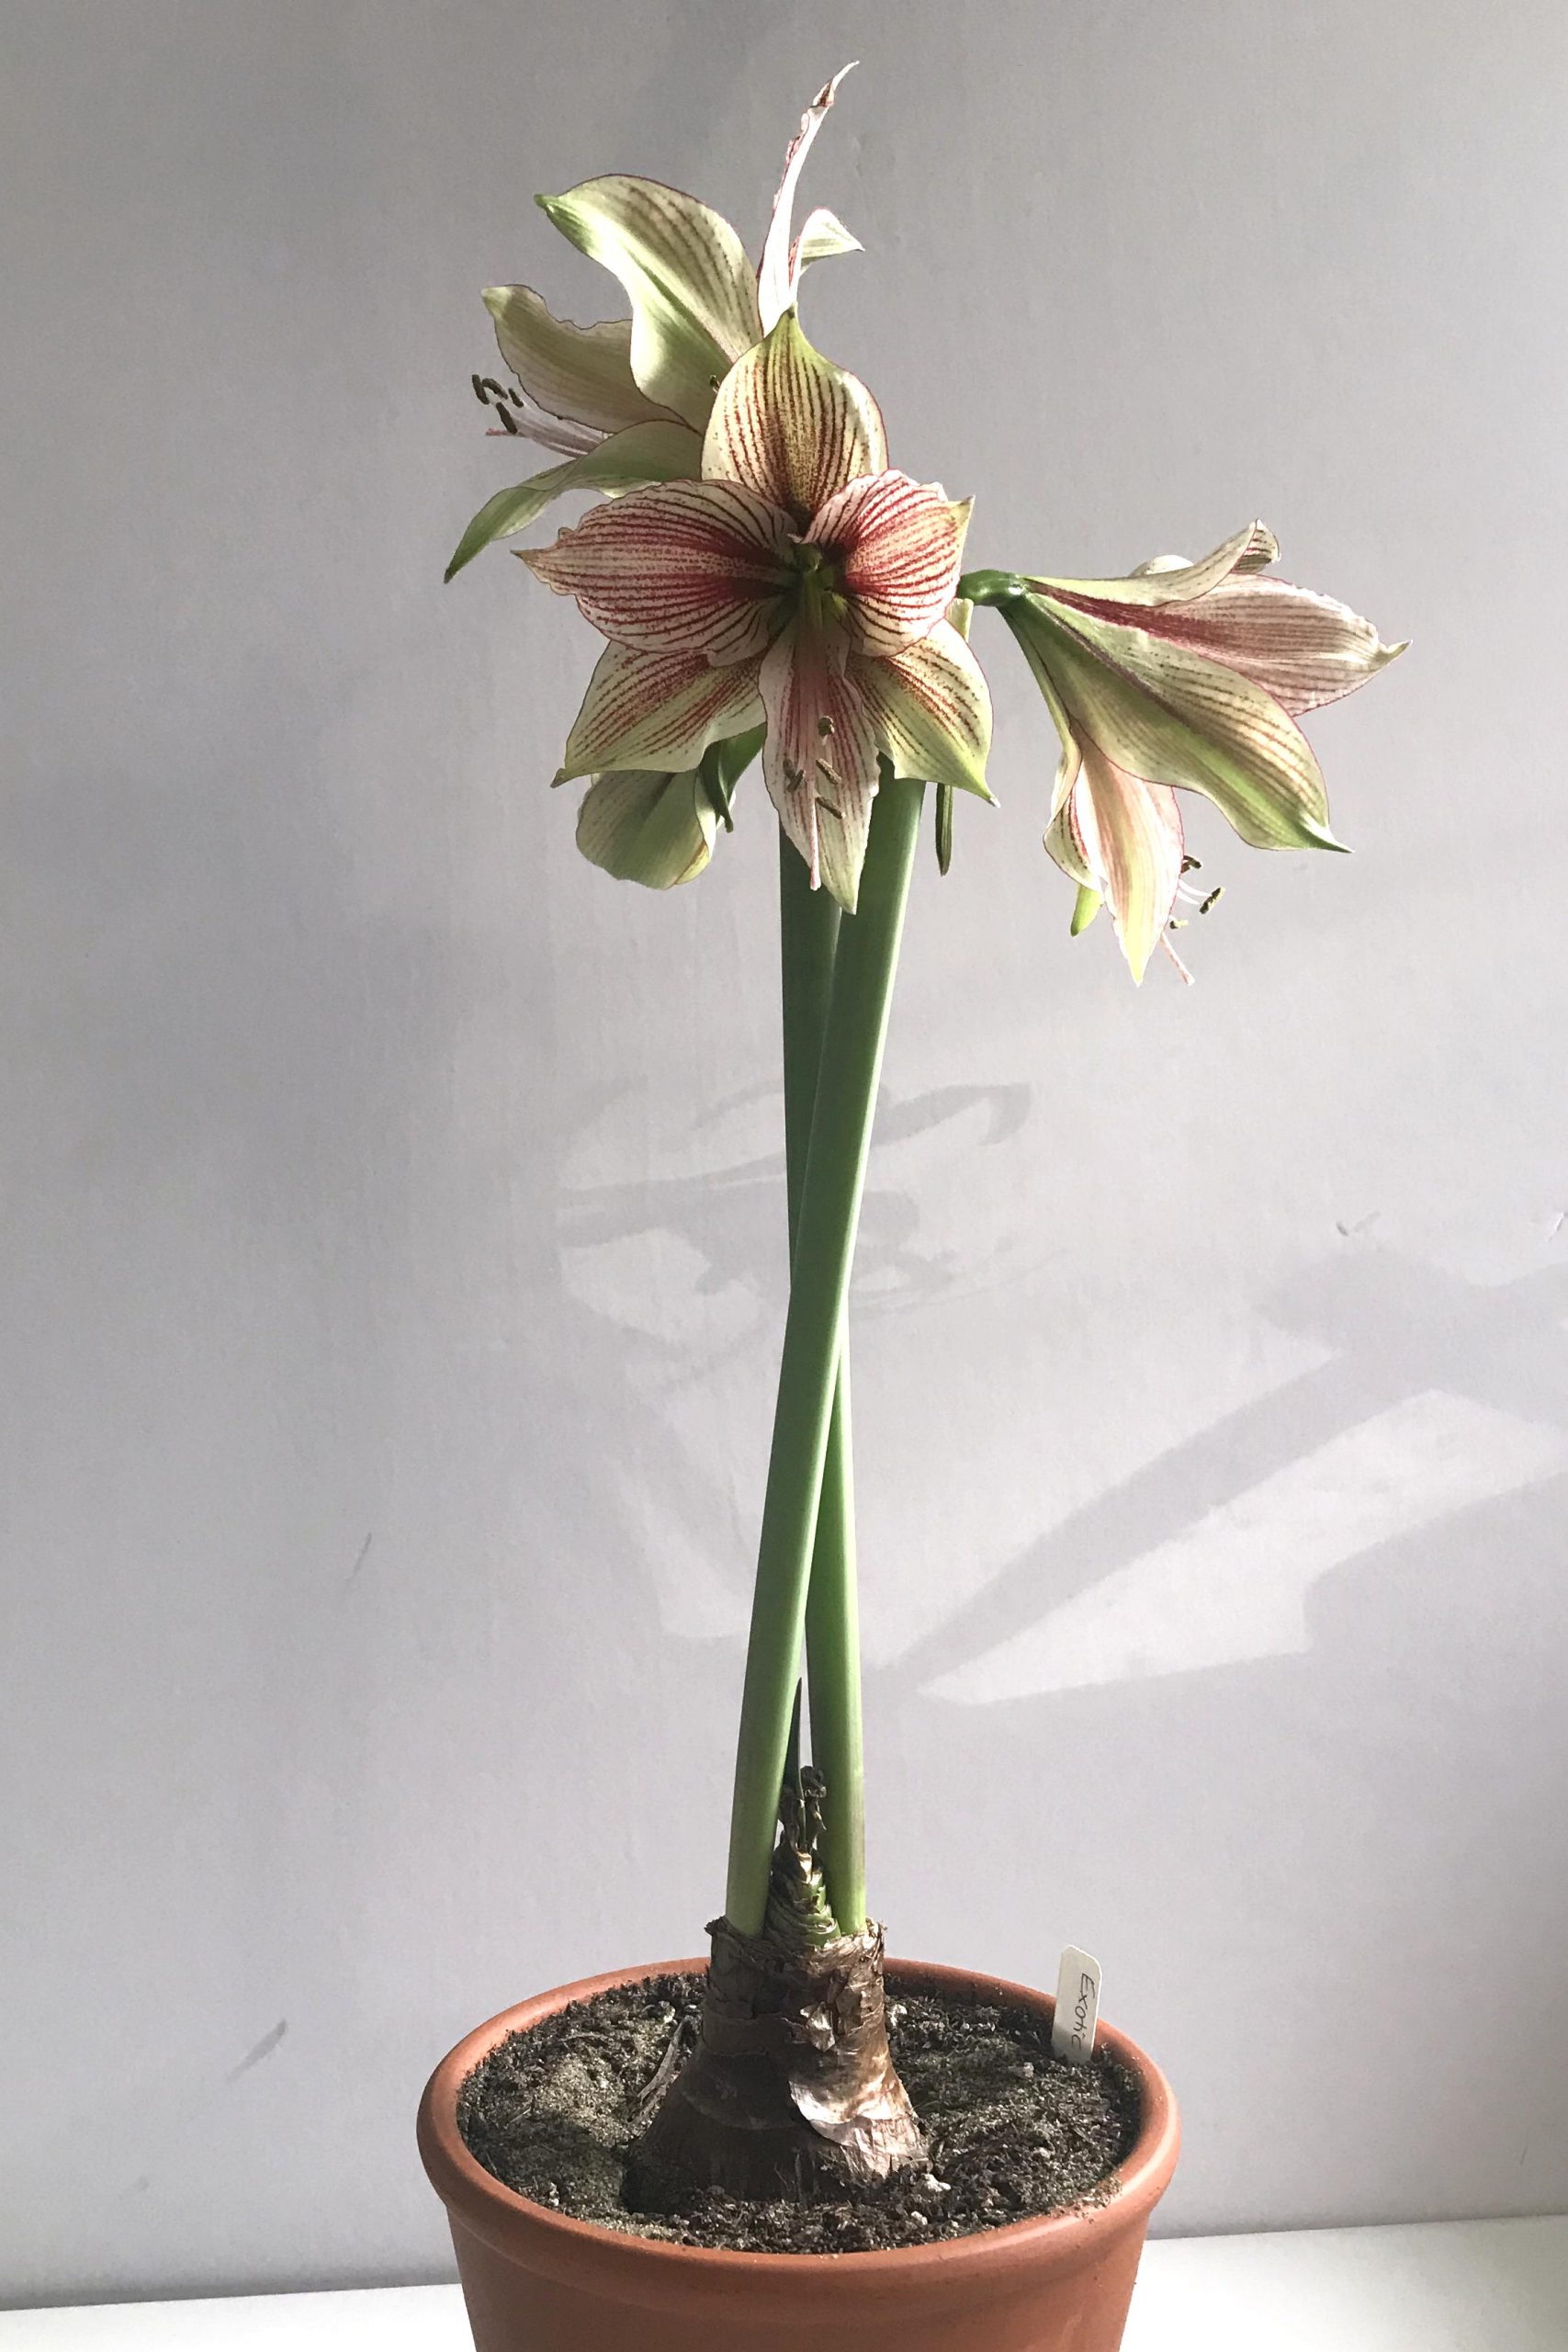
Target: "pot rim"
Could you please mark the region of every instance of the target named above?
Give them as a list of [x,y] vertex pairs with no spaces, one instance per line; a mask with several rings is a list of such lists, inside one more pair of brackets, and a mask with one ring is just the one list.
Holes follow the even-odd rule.
[[[1159,2068],[1124,2034],[1101,2023],[1097,2041],[1137,2082],[1142,2117],[1137,2137],[1107,2199],[924,2245],[834,2254],[779,2254],[686,2246],[603,2227],[540,2205],[506,2187],[470,2154],[457,2126],[457,2097],[465,2079],[502,2041],[577,2002],[656,1976],[705,1974],[705,1957],[633,1966],[568,1984],[501,2012],[466,2035],[436,2067],[423,2094],[418,2119],[418,2144],[428,2175],[452,2216],[498,2252],[556,2278],[596,2273],[605,2291],[695,2289],[701,2280],[805,2285],[809,2278],[868,2286],[957,2287],[979,2266],[1077,2267],[1148,2214],[1169,2183],[1179,2148],[1179,2122],[1173,2093]],[[889,1983],[943,1990],[973,1999],[1019,2005],[1054,2017],[1054,1998],[1010,1980],[936,1963],[888,1961]]]

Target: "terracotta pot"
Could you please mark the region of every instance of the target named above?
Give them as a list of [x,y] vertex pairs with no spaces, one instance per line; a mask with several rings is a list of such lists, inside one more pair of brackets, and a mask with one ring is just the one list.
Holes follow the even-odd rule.
[[[621,1971],[563,1987],[506,2011],[468,2035],[435,2070],[423,2098],[418,2125],[421,2156],[448,2213],[476,2352],[1118,2352],[1151,2211],[1172,2177],[1179,2132],[1173,2095],[1161,2074],[1127,2038],[1102,2025],[1099,2040],[1138,2080],[1143,2128],[1106,2203],[908,2250],[803,2256],[707,2251],[624,2234],[563,2217],[509,2190],[470,2156],[456,2126],[457,2094],[468,2075],[502,2040],[573,2003],[658,1973],[700,1973],[705,1962],[689,1962]],[[899,1988],[1023,2005],[1050,2018],[1053,2001],[1021,1986],[944,1967],[889,1963],[888,1981]]]

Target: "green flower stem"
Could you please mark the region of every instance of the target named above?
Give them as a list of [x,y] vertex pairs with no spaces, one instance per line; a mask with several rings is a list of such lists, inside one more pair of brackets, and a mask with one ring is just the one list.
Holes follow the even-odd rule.
[[847,1337],[842,1334],[807,1605],[806,1634],[813,1762],[827,1782],[823,1828],[818,1855],[831,1909],[841,1933],[860,1934],[866,1926],[864,1772],[859,1611]]
[[732,1816],[726,1906],[729,1925],[742,1935],[758,1935],[764,1922],[776,1817],[795,1687],[837,1380],[840,1336],[897,961],[923,798],[922,785],[886,778],[875,800],[856,915],[841,923],[801,1195],[749,1642]]
[[[838,1368],[807,1603],[806,1639],[814,1763],[827,1782],[824,1833],[818,1855],[832,1911],[842,1933],[860,1933],[865,1923],[863,1742],[846,1316],[840,1328]],[[782,831],[779,841],[782,989],[788,1213],[793,1254],[840,927],[840,910],[827,891],[811,889],[806,863]]]

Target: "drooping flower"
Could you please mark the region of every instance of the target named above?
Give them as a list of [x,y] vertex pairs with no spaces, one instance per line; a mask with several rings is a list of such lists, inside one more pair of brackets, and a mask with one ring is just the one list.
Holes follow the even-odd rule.
[[1063,746],[1045,845],[1081,891],[1077,930],[1103,899],[1135,979],[1140,978],[1172,914],[1185,854],[1178,789],[1196,790],[1215,803],[1245,842],[1264,848],[1340,848],[1330,829],[1324,778],[1296,717],[1355,690],[1405,649],[1382,642],[1375,628],[1339,603],[1264,573],[1279,549],[1266,527],[1254,524],[1197,563],[1160,558],[1127,577],[1090,582],[1025,576],[994,596],[1045,695]]
[[792,233],[794,198],[803,163],[847,66],[812,100],[788,153],[759,268],[753,268],[733,227],[710,207],[659,183],[622,174],[598,177],[538,203],[564,236],[618,277],[632,304],[631,317],[582,327],[557,317],[528,286],[490,287],[482,298],[492,314],[501,356],[518,389],[476,378],[482,400],[493,401],[507,435],[528,438],[559,454],[565,461],[495,494],[470,521],[447,569],[448,581],[490,543],[525,528],[558,495],[576,489],[616,494],[657,481],[697,478],[702,470],[702,439],[719,380],[795,301],[803,266],[814,259],[859,250],[858,241],[824,208],[812,212],[797,239]]
[[626,770],[687,773],[711,746],[763,722],[764,780],[786,831],[820,881],[852,910],[882,757],[897,773],[985,796],[990,697],[974,655],[946,616],[954,594],[969,508],[888,467],[883,420],[865,386],[814,351],[791,310],[722,379],[705,435],[702,481],[668,481],[616,499],[523,560],[558,593],[570,594],[608,641],[570,736],[559,779]]

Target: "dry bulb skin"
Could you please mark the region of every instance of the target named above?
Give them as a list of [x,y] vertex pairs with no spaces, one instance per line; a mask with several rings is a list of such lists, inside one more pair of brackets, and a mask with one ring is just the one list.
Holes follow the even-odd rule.
[[649,2096],[649,2116],[633,2163],[641,2188],[657,2193],[660,2177],[749,2198],[805,2199],[834,2181],[876,2179],[927,2160],[926,2142],[892,2059],[886,2034],[883,1931],[872,1922],[859,1934],[840,1934],[817,1860],[828,1793],[820,1775],[807,1766],[786,1774],[763,1934],[744,1937],[724,1919],[711,1923],[712,1954],[699,2040],[685,2059],[674,2046]]

